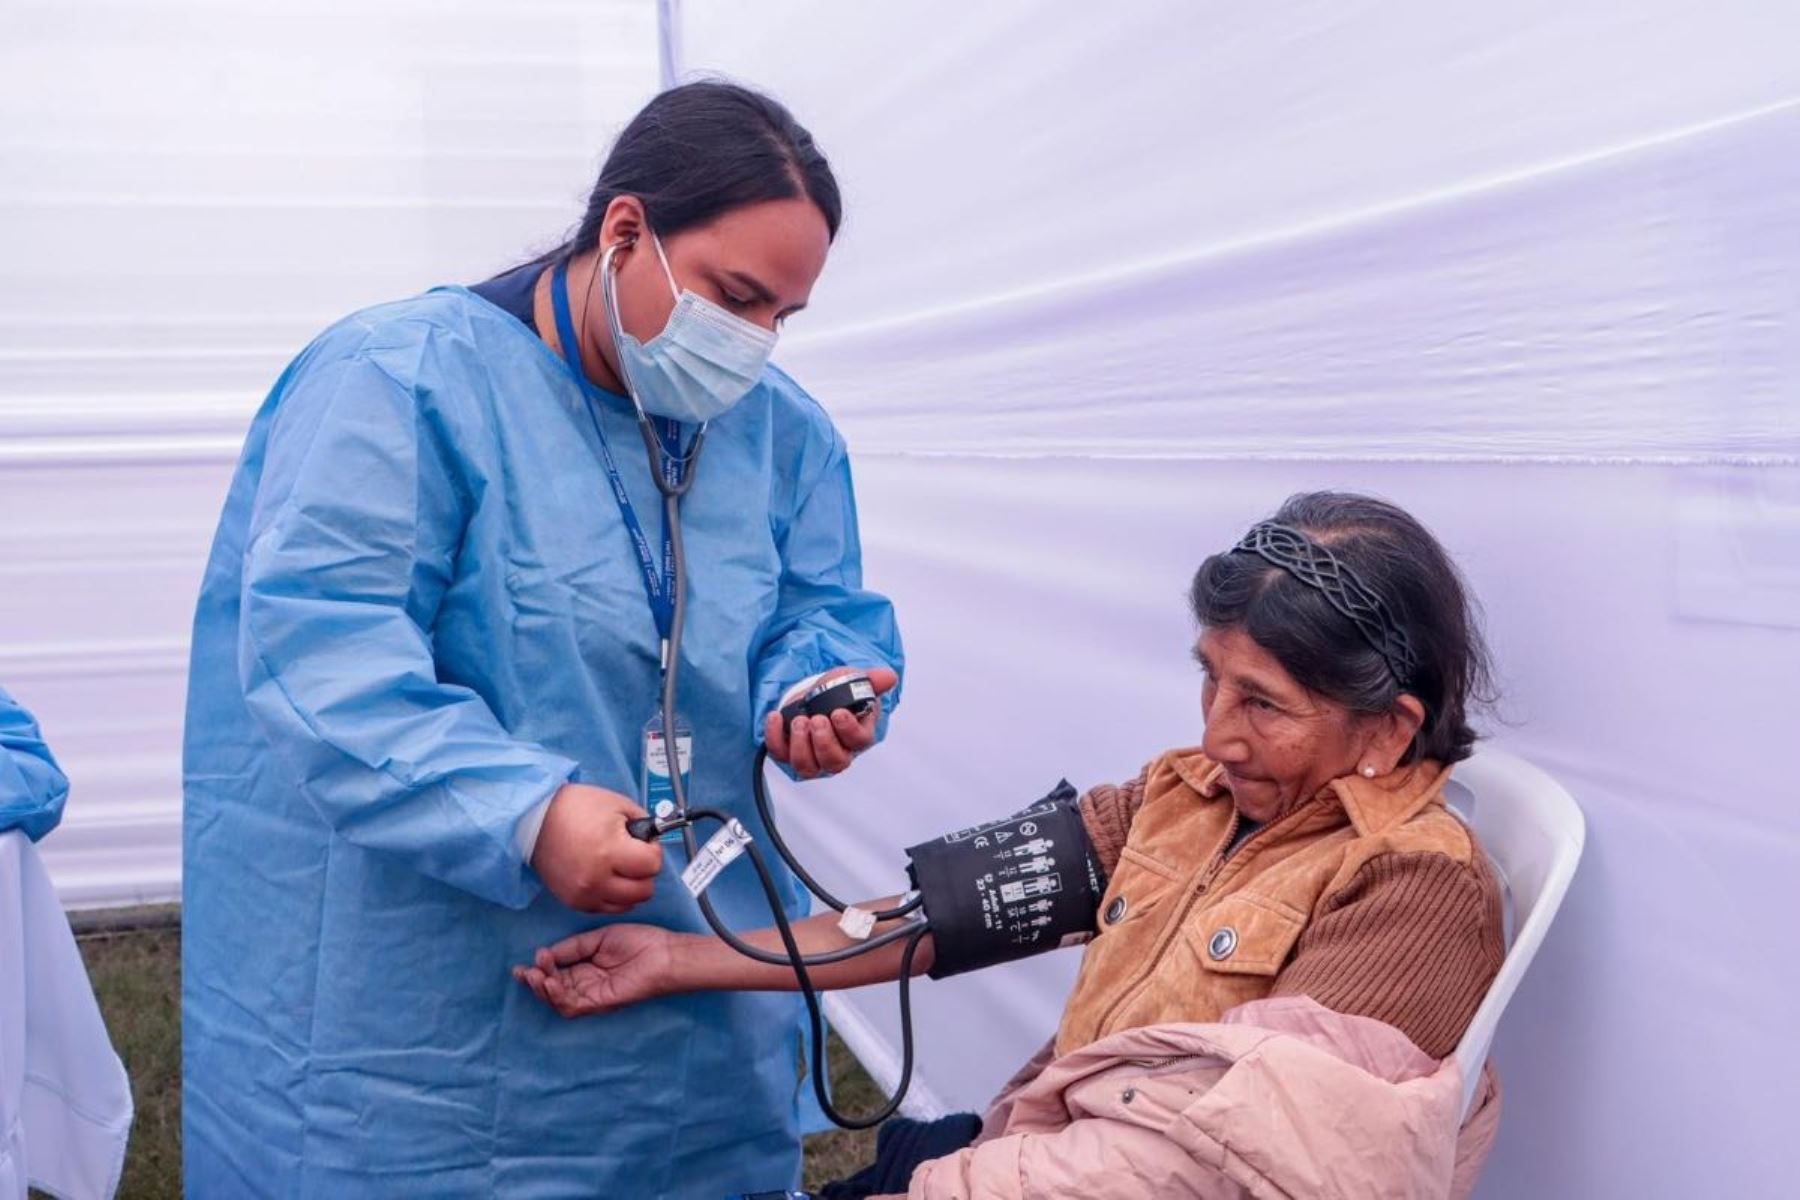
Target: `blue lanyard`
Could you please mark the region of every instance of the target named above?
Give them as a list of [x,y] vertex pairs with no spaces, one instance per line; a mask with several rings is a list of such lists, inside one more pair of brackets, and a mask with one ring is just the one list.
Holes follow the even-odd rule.
[[[674,558],[672,533],[666,521],[663,526],[661,569],[627,492],[599,420],[598,409],[602,392],[589,380],[583,369],[570,311],[566,277],[566,263],[555,266],[552,284],[553,307],[558,334],[563,348],[565,361],[581,389],[599,445],[602,461],[623,521],[634,545],[654,620],[666,651],[673,624],[674,602]],[[660,467],[666,487],[679,488],[685,468],[680,453],[681,428],[677,421],[660,417],[654,419],[662,451]]]

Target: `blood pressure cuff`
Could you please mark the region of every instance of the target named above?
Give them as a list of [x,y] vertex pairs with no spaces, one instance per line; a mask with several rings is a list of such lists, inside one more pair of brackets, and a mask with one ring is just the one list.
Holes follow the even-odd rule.
[[1087,941],[1097,930],[1097,909],[1106,885],[1078,808],[1076,791],[1065,779],[1043,799],[1008,818],[959,831],[907,849],[909,872],[934,936],[935,960],[929,976],[941,978]]

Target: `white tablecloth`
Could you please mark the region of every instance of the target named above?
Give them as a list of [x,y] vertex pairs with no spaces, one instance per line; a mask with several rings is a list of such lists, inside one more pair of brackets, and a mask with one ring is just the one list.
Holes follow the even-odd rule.
[[112,1197],[123,1167],[133,1108],[127,1075],[112,1046],[70,927],[34,845],[19,831],[0,834],[0,1200],[26,1197],[28,1184],[68,1200]]

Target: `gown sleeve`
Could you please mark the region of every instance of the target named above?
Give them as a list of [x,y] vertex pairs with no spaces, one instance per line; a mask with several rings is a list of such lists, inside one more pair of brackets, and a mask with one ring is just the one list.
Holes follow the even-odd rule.
[[480,695],[437,677],[429,628],[458,563],[479,565],[479,546],[464,546],[468,500],[455,483],[455,452],[441,422],[432,420],[415,390],[363,352],[310,366],[281,400],[252,519],[243,571],[238,666],[248,708],[306,798],[337,834],[354,844],[393,855],[421,873],[500,905],[523,908],[542,888],[521,853],[517,824],[575,775],[576,763],[509,735]]
[[[852,479],[845,444],[834,432],[822,466],[801,491],[798,503],[786,519],[777,518],[775,531],[783,565],[778,600],[755,665],[755,694],[759,739],[762,719],[775,708],[785,690],[808,677],[841,666],[886,666],[902,672],[904,655],[893,606],[886,597],[862,586],[861,547]],[[885,696],[877,736],[885,736],[887,719],[899,698],[899,687]]]
[[45,743],[32,715],[0,687],[0,831],[21,828],[32,842],[40,839],[56,827],[61,818],[68,791],[68,782]]

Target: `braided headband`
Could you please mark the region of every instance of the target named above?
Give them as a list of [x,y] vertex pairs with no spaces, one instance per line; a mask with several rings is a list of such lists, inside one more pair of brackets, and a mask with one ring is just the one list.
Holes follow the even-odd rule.
[[1379,595],[1325,547],[1295,528],[1274,522],[1264,522],[1254,526],[1234,548],[1233,552],[1254,553],[1322,594],[1334,609],[1354,623],[1364,640],[1382,657],[1394,678],[1404,690],[1413,680],[1418,660],[1410,640]]

